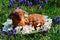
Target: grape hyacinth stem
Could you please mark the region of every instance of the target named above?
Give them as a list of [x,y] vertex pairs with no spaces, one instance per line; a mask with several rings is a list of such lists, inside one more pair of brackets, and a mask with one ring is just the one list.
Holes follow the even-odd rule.
[[5,4],[3,0],[2,3],[2,10],[6,9],[4,8]]
[[42,2],[42,7],[44,10],[44,6],[45,4],[46,3]]
[[2,39],[4,39],[5,35],[4,36],[4,32],[1,33]]
[[58,25],[58,29],[57,33],[60,34],[60,24]]
[[2,39],[4,39],[4,34],[2,34]]
[[20,38],[22,38],[22,31],[20,34]]
[[1,35],[2,31],[0,28],[0,33]]

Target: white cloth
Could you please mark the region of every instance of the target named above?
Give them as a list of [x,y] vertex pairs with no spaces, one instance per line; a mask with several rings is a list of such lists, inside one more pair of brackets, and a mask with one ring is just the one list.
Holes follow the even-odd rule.
[[[12,30],[13,25],[12,24],[12,20],[11,19],[7,19],[7,20],[4,24],[3,22],[4,28],[3,26],[3,31],[7,31],[5,32]],[[45,18],[45,22],[42,28],[43,30],[47,30],[51,28],[52,20],[51,18],[48,18],[48,16],[44,16]],[[28,34],[33,32],[34,29],[35,31],[34,27],[33,27],[30,25],[25,25],[23,28],[22,32],[21,30],[22,34]],[[18,26],[15,28],[17,32],[15,33],[20,33],[21,26]],[[37,27],[37,31],[41,29],[40,27]],[[10,28],[9,25],[12,25]],[[40,25],[40,24],[39,23],[39,25]]]

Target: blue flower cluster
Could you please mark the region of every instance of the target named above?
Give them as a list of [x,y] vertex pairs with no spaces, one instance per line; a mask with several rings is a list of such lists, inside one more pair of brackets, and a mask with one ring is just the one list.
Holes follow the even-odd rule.
[[41,29],[40,32],[41,33],[43,34],[48,33],[48,30],[45,30]]
[[55,23],[60,23],[60,16],[56,16],[58,17],[55,17],[51,20]]
[[9,4],[8,7],[10,8],[12,5],[13,4],[13,0],[9,0]]
[[34,0],[35,3],[38,3],[40,1],[38,0]]
[[16,4],[20,4],[18,5],[20,6],[24,4],[28,6],[31,6],[37,3],[38,10],[40,8],[40,4],[42,4],[43,7],[47,2],[47,0],[43,0],[43,3],[40,3],[41,0],[32,0],[34,1],[28,0],[9,0],[9,3],[8,8],[12,7],[14,4],[14,3],[19,2]]
[[16,39],[16,31],[17,30],[13,29],[12,30],[7,32],[8,37],[11,37],[13,34]]
[[38,4],[37,8],[40,9],[40,4]]
[[0,28],[0,33],[2,40],[4,37],[4,35],[2,30]]
[[27,5],[30,6],[32,6],[32,2],[28,1],[27,0]]
[[[2,39],[6,38],[5,37],[5,35],[7,35],[9,39],[11,36],[15,36],[13,37],[16,38],[16,30],[14,29],[10,30],[12,31],[5,32],[0,29],[0,34]],[[22,33],[21,32],[20,37],[22,37]]]

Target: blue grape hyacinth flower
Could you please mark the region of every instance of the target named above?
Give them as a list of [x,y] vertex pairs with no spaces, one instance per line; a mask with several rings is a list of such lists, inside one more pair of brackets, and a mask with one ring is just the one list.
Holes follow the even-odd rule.
[[27,5],[30,6],[32,6],[32,2],[31,1],[27,1]]
[[45,4],[46,3],[42,2],[42,8],[44,8]]
[[60,23],[60,16],[56,17],[55,17],[52,19],[53,23]]
[[37,8],[40,9],[40,4],[38,4]]
[[15,31],[17,30],[13,29],[11,30],[12,34],[15,34],[17,32]]
[[24,4],[23,3],[23,0],[20,0],[20,5]]
[[28,1],[24,0],[22,1],[25,3]]
[[40,30],[40,33],[45,34],[43,33],[48,33],[48,30],[42,30],[44,29]]
[[47,2],[47,0],[42,1],[46,4]]
[[9,8],[13,5],[13,1],[11,0],[9,0],[10,4],[9,2],[8,8]]
[[8,31],[8,37],[10,38],[11,37],[13,33],[10,31]]
[[13,29],[11,31],[14,37],[15,39],[16,37],[16,31],[17,30]]
[[11,2],[8,6],[8,8],[12,7],[12,6]]
[[40,1],[38,0],[34,0],[35,3],[38,3]]
[[9,0],[10,3],[13,4],[13,0]]

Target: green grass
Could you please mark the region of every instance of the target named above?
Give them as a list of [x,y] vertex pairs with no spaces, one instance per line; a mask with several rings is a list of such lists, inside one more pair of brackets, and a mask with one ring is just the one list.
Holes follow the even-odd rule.
[[[22,39],[21,37],[20,39],[20,35],[18,34],[17,33],[16,40],[60,40],[60,34],[57,33],[58,28],[59,30],[60,25],[58,24],[52,24],[51,28],[48,33],[44,34],[44,35],[40,33],[31,34],[27,35],[23,35]],[[50,6],[51,5],[47,5],[46,4],[45,9],[40,8],[42,9],[37,9],[37,6],[35,5],[31,7],[31,10],[29,7],[22,5],[21,8],[28,12],[30,13],[28,14],[35,13],[39,13],[45,15],[47,15],[51,18],[53,18],[57,16],[60,16],[60,8],[59,8],[54,5]],[[3,22],[5,22],[8,17],[8,16],[11,12],[11,10],[15,9],[13,7],[11,8],[7,8],[7,6],[9,2],[8,0],[4,0],[5,2],[5,10],[3,10],[1,9],[2,7],[1,0],[0,0],[0,28],[2,28],[2,26],[1,26]],[[13,36],[10,38],[9,38],[6,36],[3,40],[8,40],[8,39],[11,40],[9,39],[14,40],[15,40]],[[3,39],[1,39],[1,35],[0,38],[0,40],[1,40]]]

